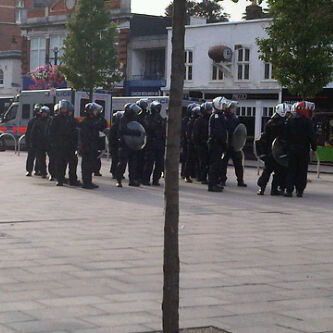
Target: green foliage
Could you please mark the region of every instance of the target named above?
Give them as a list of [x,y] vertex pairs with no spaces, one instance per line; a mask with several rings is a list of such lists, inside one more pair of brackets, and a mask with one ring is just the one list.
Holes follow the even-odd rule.
[[333,79],[333,5],[331,0],[268,0],[270,7],[270,14],[273,18],[273,22],[266,30],[269,37],[266,39],[259,39],[257,40],[261,54],[260,58],[265,61],[273,63],[273,75],[283,87],[287,87],[292,93],[305,98],[313,97],[317,93]]
[[[214,0],[205,0],[199,1],[188,0],[186,3],[186,20],[188,24],[190,15],[191,16],[203,17],[207,17],[207,22],[210,23],[219,22],[223,22],[228,21],[229,15],[224,12],[222,7]],[[173,0],[165,10],[165,15],[171,17],[173,10]]]
[[68,36],[64,42],[64,56],[62,60],[66,63],[60,67],[60,71],[65,75],[75,89],[87,89],[92,93],[93,88],[97,87],[110,88],[113,83],[121,80],[121,74],[118,68],[117,60],[116,37],[116,28],[110,21],[109,15],[104,9],[104,0],[79,0],[75,12],[69,19],[67,23]]

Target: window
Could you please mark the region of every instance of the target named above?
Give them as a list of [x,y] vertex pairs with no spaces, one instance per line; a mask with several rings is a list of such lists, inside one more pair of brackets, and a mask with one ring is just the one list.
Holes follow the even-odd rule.
[[237,76],[238,80],[249,80],[250,62],[250,49],[246,48],[241,48],[237,50],[238,54],[237,55]]
[[[65,38],[65,36],[61,35],[55,35],[50,37],[49,56],[49,60],[51,64],[55,64],[59,65],[60,63],[60,59],[63,55],[64,53],[63,46]],[[54,61],[57,60],[56,62]],[[56,60],[55,58],[56,56]]]
[[18,108],[18,105],[14,105],[14,106],[10,108],[7,112],[5,116],[5,120],[6,122],[12,120],[16,119],[17,112]]
[[264,66],[264,79],[266,80],[270,80],[274,79],[272,72],[272,64],[268,63],[265,63]]
[[236,111],[236,115],[243,117],[255,117],[256,111],[256,107],[238,107]]
[[37,67],[45,64],[46,50],[46,39],[44,38],[32,38],[30,42],[30,70],[32,71]]
[[263,107],[263,117],[270,117],[272,116],[274,112],[274,108],[272,107]]
[[186,50],[185,53],[185,68],[184,79],[188,81],[191,81],[193,76],[193,67],[192,69],[193,63],[193,52],[189,50]]
[[212,67],[212,80],[215,81],[222,81],[224,78],[224,74],[222,69],[217,66],[213,64]]
[[3,86],[4,84],[4,74],[3,70],[0,69],[0,86]]
[[30,117],[30,104],[23,104],[22,109],[22,119],[29,119]]

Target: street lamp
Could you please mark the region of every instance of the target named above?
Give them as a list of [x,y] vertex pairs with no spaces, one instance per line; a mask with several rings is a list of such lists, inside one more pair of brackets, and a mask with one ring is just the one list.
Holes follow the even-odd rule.
[[[57,66],[58,59],[58,55],[59,51],[58,47],[55,46],[52,50],[54,54],[54,65]],[[54,87],[54,92],[53,101],[54,107],[56,103],[56,87]]]

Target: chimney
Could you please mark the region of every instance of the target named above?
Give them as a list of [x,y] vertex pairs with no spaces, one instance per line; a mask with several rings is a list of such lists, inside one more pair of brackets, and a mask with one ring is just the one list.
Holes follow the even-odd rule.
[[263,18],[265,17],[265,15],[261,6],[254,4],[253,4],[246,7],[245,19],[247,20],[251,20]]

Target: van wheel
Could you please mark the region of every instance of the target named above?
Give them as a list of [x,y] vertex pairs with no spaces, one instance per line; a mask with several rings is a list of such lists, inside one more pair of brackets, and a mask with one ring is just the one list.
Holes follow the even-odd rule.
[[0,138],[0,151],[5,151],[6,149],[6,145],[5,138]]

